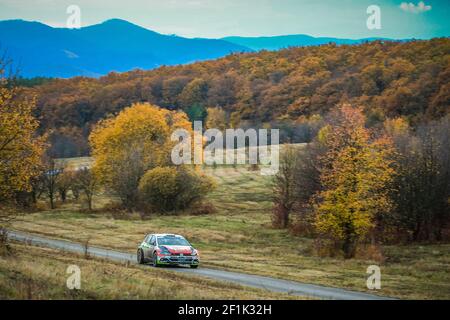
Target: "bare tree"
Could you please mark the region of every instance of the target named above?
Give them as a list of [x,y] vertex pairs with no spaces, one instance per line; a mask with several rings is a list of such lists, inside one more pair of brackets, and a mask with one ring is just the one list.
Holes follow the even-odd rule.
[[92,202],[93,198],[96,193],[98,188],[98,184],[97,180],[95,176],[90,169],[84,168],[76,172],[75,177],[76,182],[75,183],[76,187],[83,192],[86,197],[89,212],[92,211]]
[[110,187],[117,194],[121,200],[123,205],[127,210],[131,211],[136,208],[138,202],[138,188],[140,180],[146,171],[146,169],[152,166],[145,163],[144,158],[144,154],[142,148],[135,146],[133,149],[127,152],[123,160],[115,164],[115,171],[113,182]]
[[59,194],[60,198],[62,202],[65,202],[67,197],[67,193],[71,187],[72,186],[74,177],[72,172],[70,171],[64,171],[64,172],[60,174],[57,184],[57,190]]
[[57,190],[57,185],[61,172],[62,174],[62,169],[58,168],[55,163],[54,159],[48,159],[46,162],[45,171],[41,177],[43,185],[44,191],[49,200],[51,209],[55,209],[55,197]]
[[419,126],[415,133],[409,133],[401,135],[397,134],[394,138],[398,154],[397,162],[399,167],[393,195],[392,195],[396,208],[391,223],[400,231],[405,231],[408,240],[419,241],[442,240],[444,229],[449,225],[450,208],[450,115],[443,119]]
[[295,178],[295,174],[297,163],[298,150],[291,146],[287,146],[280,156],[280,165],[278,174],[274,177],[273,184],[274,203],[273,214],[273,222],[276,227],[287,228],[289,224],[289,216],[296,201]]

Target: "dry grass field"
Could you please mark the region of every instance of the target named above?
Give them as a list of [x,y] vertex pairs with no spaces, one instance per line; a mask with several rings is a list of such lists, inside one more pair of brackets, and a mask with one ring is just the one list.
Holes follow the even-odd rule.
[[[299,297],[278,294],[256,289],[195,277],[142,266],[120,264],[102,260],[90,259],[72,254],[66,254],[50,249],[31,247],[21,244],[13,244],[13,256],[0,257],[0,299],[147,299],[154,300],[177,299],[258,299],[299,299]],[[69,265],[78,265],[81,271],[81,290],[69,290],[65,284],[69,275],[66,272]]]

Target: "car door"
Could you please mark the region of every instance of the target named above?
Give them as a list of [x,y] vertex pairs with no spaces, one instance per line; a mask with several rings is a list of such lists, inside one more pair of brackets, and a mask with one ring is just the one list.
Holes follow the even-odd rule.
[[157,241],[156,236],[152,236],[149,243],[149,255],[148,255],[152,260],[153,258],[153,254],[157,245]]
[[151,257],[151,244],[150,246],[151,240],[154,236],[152,235],[148,235],[144,240],[144,241],[142,244],[142,249],[144,253],[144,258],[147,259]]

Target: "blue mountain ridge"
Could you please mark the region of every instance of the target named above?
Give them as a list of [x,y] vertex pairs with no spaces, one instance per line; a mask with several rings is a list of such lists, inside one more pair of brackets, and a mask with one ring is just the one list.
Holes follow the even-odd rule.
[[76,76],[86,76],[97,77],[113,71],[122,72],[138,68],[143,69],[152,69],[164,65],[176,65],[222,57],[231,53],[252,51],[251,49],[222,40],[214,39],[188,39],[183,37],[163,35],[120,19],[112,19],[99,24],[77,29],[54,28],[38,22],[29,22],[21,20],[0,21],[0,49],[5,52],[8,57],[12,59],[23,77],[45,76],[66,78]]
[[244,37],[234,36],[222,38],[224,40],[239,45],[244,46],[256,51],[265,50],[278,50],[291,47],[306,46],[314,46],[332,43],[340,45],[348,45],[359,44],[365,42],[377,40],[392,40],[385,38],[374,38],[352,39],[345,39],[329,37],[314,37],[302,34],[296,35],[269,36],[261,37]]
[[28,78],[38,76],[66,78],[77,76],[99,77],[113,71],[120,72],[129,71],[133,69],[152,69],[165,65],[169,66],[219,58],[232,53],[249,52],[263,50],[276,50],[293,46],[307,46],[324,44],[332,42],[339,44],[354,44],[374,40],[376,38],[356,40],[331,38],[316,38],[305,35],[296,35],[265,37],[228,37],[220,39],[186,38],[173,35],[164,35],[144,28],[124,20],[118,19],[111,19],[102,23],[77,29],[57,28],[51,27],[42,23],[19,20],[10,20],[0,21],[0,50],[5,52],[7,57],[13,59],[15,68],[19,69],[20,75]]

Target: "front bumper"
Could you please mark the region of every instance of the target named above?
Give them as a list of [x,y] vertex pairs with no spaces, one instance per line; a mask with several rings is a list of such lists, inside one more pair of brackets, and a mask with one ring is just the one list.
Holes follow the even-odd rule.
[[158,259],[158,264],[163,265],[199,265],[200,263],[198,256],[158,256],[157,261]]

